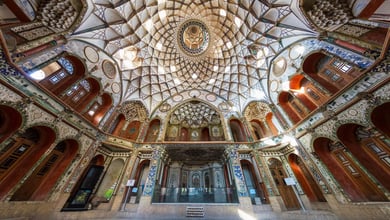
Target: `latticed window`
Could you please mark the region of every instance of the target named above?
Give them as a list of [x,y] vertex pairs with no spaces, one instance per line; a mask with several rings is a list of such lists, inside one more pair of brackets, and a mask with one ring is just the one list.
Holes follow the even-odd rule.
[[350,70],[351,70],[352,66],[345,62],[341,62],[340,60],[335,60],[334,62],[333,60],[332,66],[336,68],[341,71],[341,72],[346,73]]

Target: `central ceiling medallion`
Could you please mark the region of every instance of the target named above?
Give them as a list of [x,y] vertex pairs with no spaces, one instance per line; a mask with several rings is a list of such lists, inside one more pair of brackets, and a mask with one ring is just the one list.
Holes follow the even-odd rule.
[[210,39],[210,35],[207,27],[201,20],[192,19],[184,22],[180,25],[178,29],[177,36],[178,44],[182,52],[183,52],[188,56],[193,57],[197,57],[205,53],[209,46]]

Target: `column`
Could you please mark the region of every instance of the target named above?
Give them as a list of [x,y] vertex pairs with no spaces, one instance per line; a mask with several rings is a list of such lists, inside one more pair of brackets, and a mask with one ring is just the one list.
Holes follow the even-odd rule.
[[251,200],[251,199],[248,195],[248,193],[245,182],[244,177],[240,163],[238,149],[239,149],[239,145],[231,145],[225,149],[225,154],[227,154],[229,166],[230,166],[233,172],[233,181],[236,185],[239,203],[239,209],[243,211],[249,215],[254,216]]

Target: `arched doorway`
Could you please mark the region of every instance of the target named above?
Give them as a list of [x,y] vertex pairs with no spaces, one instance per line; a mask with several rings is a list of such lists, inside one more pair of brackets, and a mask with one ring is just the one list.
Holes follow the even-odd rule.
[[150,160],[144,160],[138,165],[135,177],[135,182],[136,190],[133,190],[131,194],[131,196],[136,196],[136,198],[135,202],[138,203],[139,203],[140,198],[144,189],[149,171]]
[[4,197],[20,180],[34,165],[41,157],[51,145],[54,141],[56,136],[54,131],[51,128],[43,126],[36,126],[27,129],[24,133],[19,136],[10,138],[6,146],[2,149],[0,157],[0,198]]
[[356,124],[344,124],[338,128],[337,133],[339,139],[344,145],[353,155],[387,190],[390,190],[390,151],[386,144],[383,140],[379,138],[379,133],[371,129],[366,128]]
[[247,160],[241,160],[240,162],[248,192],[251,199],[252,204],[257,204],[256,199],[256,198],[260,199],[261,203],[266,203],[268,200],[265,193],[262,188],[258,179],[256,175],[255,169],[252,163]]
[[278,159],[272,158],[268,160],[269,169],[273,178],[275,184],[287,210],[296,210],[300,209],[299,201],[298,200],[292,187],[286,184],[284,179],[288,177],[285,172],[282,164]]
[[74,158],[78,150],[78,145],[77,141],[73,140],[65,140],[58,143],[52,151],[38,166],[33,172],[26,180],[23,184],[13,195],[11,199],[13,201],[44,200],[48,197],[50,192],[58,180],[63,174],[66,170],[71,162]]
[[[72,210],[88,210],[88,203],[93,196],[93,192],[104,169],[104,155],[96,155],[90,162],[88,166],[84,171],[84,173],[80,176],[79,180],[74,187],[72,191],[70,196],[64,206],[63,211]],[[96,197],[92,199],[92,205],[95,207],[100,203],[102,199]]]
[[329,138],[320,138],[314,139],[313,146],[316,153],[329,170],[340,185],[349,198],[354,202],[375,201],[387,201],[386,196],[378,188],[364,173],[346,153],[344,150],[344,146],[339,142],[332,142]]
[[290,154],[288,158],[291,167],[293,171],[295,176],[299,182],[305,193],[310,201],[311,202],[326,202],[326,200],[321,191],[318,185],[315,181],[311,174],[300,157],[298,155],[294,154]]

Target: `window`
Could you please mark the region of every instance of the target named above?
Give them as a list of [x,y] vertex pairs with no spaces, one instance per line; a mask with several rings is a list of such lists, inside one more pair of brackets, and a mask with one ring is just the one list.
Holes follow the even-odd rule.
[[73,64],[67,59],[63,57],[61,57],[55,62],[53,62],[46,66],[29,74],[31,78],[38,82],[47,78],[49,79],[49,80],[52,84],[56,84],[60,81],[68,76],[73,74],[74,70]]
[[330,70],[326,69],[324,72],[325,75],[333,81],[337,81],[341,78],[340,75],[339,75],[335,73]]
[[352,66],[346,63],[347,62],[342,62],[339,60],[335,60],[334,62],[333,60],[332,66],[336,68],[341,71],[341,72],[346,73],[350,70],[351,70]]
[[93,116],[96,112],[98,109],[100,105],[98,103],[94,103],[88,112],[88,115]]
[[372,143],[368,143],[367,145],[374,153],[378,154],[383,152],[383,151],[380,147],[375,144],[376,143],[370,142]]
[[308,88],[307,87],[307,92],[309,95],[311,97],[315,100],[319,100],[320,98],[312,89]]
[[49,79],[52,84],[56,84],[57,83],[61,80],[65,78],[67,75],[68,74],[64,71],[61,71],[57,73],[50,77]]

